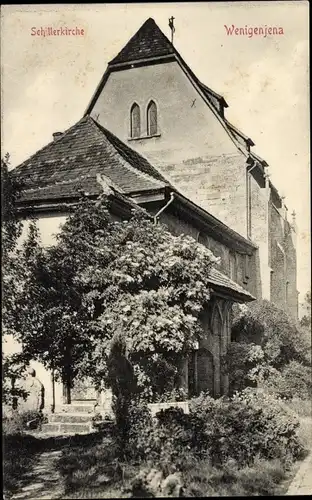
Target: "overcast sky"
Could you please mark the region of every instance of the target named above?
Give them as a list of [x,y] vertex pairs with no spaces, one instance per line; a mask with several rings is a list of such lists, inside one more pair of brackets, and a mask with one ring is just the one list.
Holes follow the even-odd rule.
[[[52,132],[65,130],[81,118],[107,65],[148,17],[152,17],[169,38],[168,18],[174,15],[176,28],[174,43],[179,52],[201,81],[224,96],[229,105],[225,116],[257,144],[253,149],[270,164],[271,181],[286,198],[289,214],[295,209],[298,223],[298,288],[302,296],[310,287],[310,219],[309,166],[308,11],[308,2],[276,2],[154,4],[92,5],[2,6],[1,68],[2,84],[2,152],[10,151],[12,166],[17,165],[52,139]],[[225,26],[279,27],[283,29],[284,35],[252,36],[228,36]],[[31,35],[31,27],[63,27],[85,29],[85,36],[40,37]]]

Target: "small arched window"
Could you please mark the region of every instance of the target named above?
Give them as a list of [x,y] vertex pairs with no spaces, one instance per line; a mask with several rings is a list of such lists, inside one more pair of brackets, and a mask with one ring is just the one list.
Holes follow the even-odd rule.
[[150,101],[150,102],[147,109],[147,135],[151,136],[157,134],[157,109],[156,105],[154,101]]
[[131,133],[131,137],[134,138],[140,137],[141,133],[141,129],[140,110],[138,104],[134,103],[131,108],[130,117]]

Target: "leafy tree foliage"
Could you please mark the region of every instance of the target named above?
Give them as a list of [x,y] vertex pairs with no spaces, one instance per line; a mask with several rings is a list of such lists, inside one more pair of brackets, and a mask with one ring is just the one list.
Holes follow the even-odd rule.
[[[16,205],[16,201],[19,195],[22,186],[13,179],[9,172],[10,159],[7,153],[3,159],[1,159],[1,198],[2,204],[1,209],[2,219],[1,230],[2,286],[2,331],[4,347],[8,339],[6,335],[8,332],[6,328],[8,319],[12,314],[14,310],[16,288],[19,286],[23,272],[22,262],[18,248],[18,240],[22,232],[22,223],[18,216]],[[18,387],[15,383],[18,378],[20,378],[24,370],[27,359],[23,354],[15,353],[9,355],[2,352],[2,398],[4,403],[11,405],[15,400],[18,397],[27,395],[24,390]]]
[[273,303],[264,300],[262,301],[256,301],[247,306],[239,312],[234,320],[232,328],[232,340],[237,341],[244,341],[248,343],[253,343],[262,347],[265,361],[276,368],[280,368],[289,362],[293,360],[304,363],[308,363],[308,347],[299,324],[283,310],[274,305]]
[[[126,339],[127,356],[133,366],[138,385],[148,399],[154,399],[159,383],[160,367],[167,366],[172,379],[177,378],[181,359],[194,345],[201,333],[199,314],[210,299],[209,272],[216,259],[210,251],[187,236],[174,237],[161,225],[154,226],[152,220],[141,210],[135,211],[131,219],[126,221],[114,221],[109,212],[111,200],[104,196],[95,203],[84,199],[68,218],[57,238],[57,244],[47,249],[41,247],[35,225],[31,225],[29,237],[23,247],[24,279],[16,294],[14,313],[7,319],[7,323],[23,343],[25,353],[43,362],[49,368],[53,367],[63,380],[72,381],[77,374],[91,377],[98,388],[108,377],[107,363],[111,342],[116,331]],[[159,367],[154,371],[151,366]]]
[[[259,385],[267,388],[286,397],[296,395],[309,394],[309,389],[304,377],[299,376],[300,369],[307,376],[310,369],[310,350],[307,338],[298,322],[297,322],[284,311],[269,302],[265,301],[256,301],[247,306],[237,306],[232,328],[232,342],[228,354],[228,364],[229,368],[231,392],[244,389],[244,387]],[[289,390],[285,391],[288,383]],[[297,389],[301,383],[301,390]]]
[[311,293],[309,290],[305,295],[304,299],[303,308],[304,313],[300,321],[301,326],[311,328]]

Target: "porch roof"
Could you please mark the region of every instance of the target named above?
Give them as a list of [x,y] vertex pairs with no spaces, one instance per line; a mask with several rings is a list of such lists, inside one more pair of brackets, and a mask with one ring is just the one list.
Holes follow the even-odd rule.
[[226,295],[228,299],[234,302],[248,302],[256,299],[255,297],[242,287],[221,272],[215,268],[212,268],[209,280],[213,289],[215,293],[219,294]]

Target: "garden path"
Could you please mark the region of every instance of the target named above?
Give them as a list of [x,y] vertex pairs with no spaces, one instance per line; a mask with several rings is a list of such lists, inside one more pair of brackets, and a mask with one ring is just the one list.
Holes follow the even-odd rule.
[[54,465],[55,460],[59,458],[61,454],[61,450],[49,450],[38,455],[38,460],[30,472],[26,474],[22,477],[19,492],[13,495],[10,500],[45,500],[58,499],[62,498],[63,494],[61,477]]
[[312,452],[310,452],[309,456],[304,460],[299,469],[288,490],[286,494],[289,495],[312,495]]

